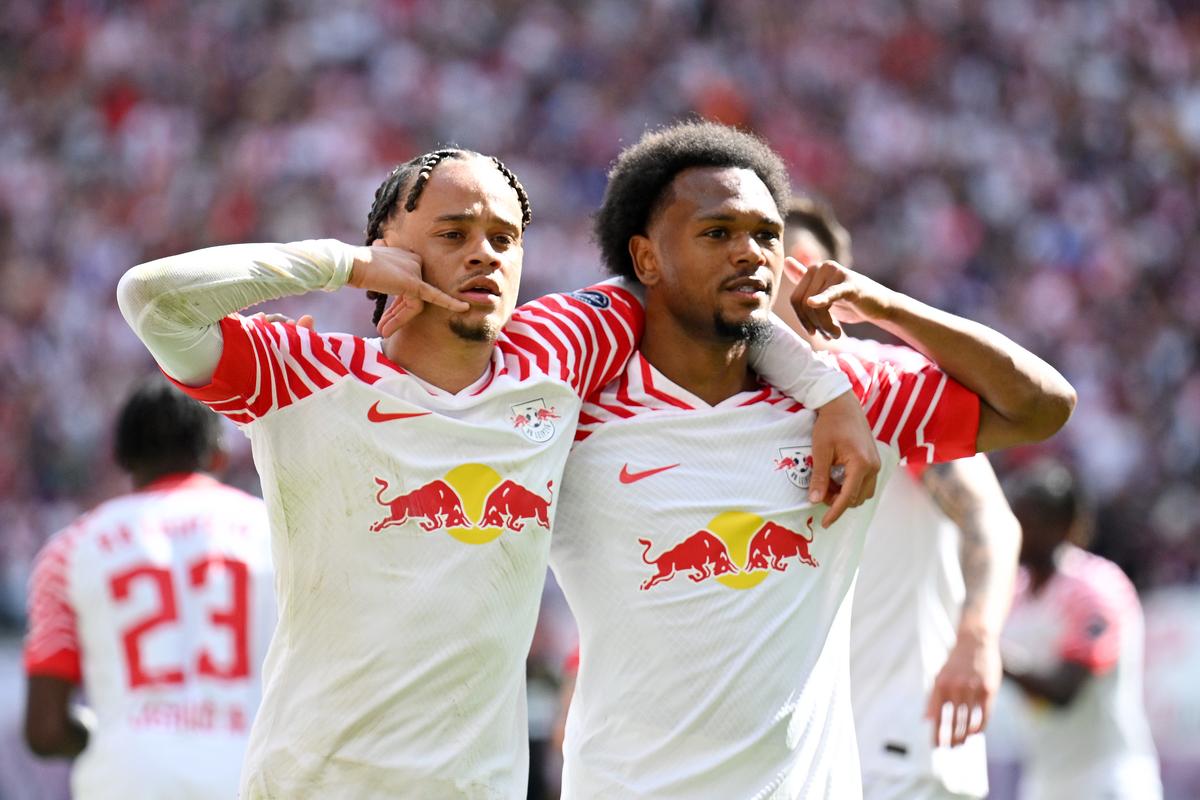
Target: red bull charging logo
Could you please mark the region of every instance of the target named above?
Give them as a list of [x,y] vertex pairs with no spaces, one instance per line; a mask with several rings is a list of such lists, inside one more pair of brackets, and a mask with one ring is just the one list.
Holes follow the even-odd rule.
[[375,476],[377,487],[375,501],[386,510],[385,516],[370,526],[371,532],[378,533],[387,528],[415,522],[424,531],[443,529],[452,537],[467,544],[483,544],[498,538],[505,530],[518,534],[531,524],[548,530],[550,526],[550,507],[553,497],[553,481],[546,483],[546,498],[511,479],[506,479],[488,465],[471,463],[458,466],[446,473],[442,478],[433,480],[407,492],[395,492],[387,479]]
[[808,547],[812,544],[814,517],[806,519],[807,536],[748,512],[730,511],[716,516],[704,527],[652,558],[650,552],[654,543],[647,539],[637,540],[643,548],[642,559],[656,571],[639,586],[644,591],[684,574],[691,582],[700,583],[711,578],[730,588],[742,590],[758,586],[772,571],[785,572],[792,563],[801,563],[813,568],[820,566]]

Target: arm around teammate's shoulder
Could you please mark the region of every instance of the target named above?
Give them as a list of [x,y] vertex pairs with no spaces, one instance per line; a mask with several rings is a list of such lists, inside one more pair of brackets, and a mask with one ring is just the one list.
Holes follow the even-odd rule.
[[839,322],[868,321],[897,336],[937,364],[941,370],[979,396],[981,403],[977,450],[982,452],[1043,440],[1058,431],[1070,417],[1077,399],[1075,390],[1053,366],[996,331],[981,324],[932,307],[886,287],[833,261],[805,271],[791,299],[804,327],[836,337],[841,333]]
[[166,372],[184,384],[202,385],[211,379],[221,358],[222,340],[218,322],[227,315],[265,301],[319,289],[334,290],[348,282],[358,248],[333,240],[315,240],[284,244],[246,244],[212,247],[144,263],[130,269],[120,280],[117,291],[118,304],[126,320]]

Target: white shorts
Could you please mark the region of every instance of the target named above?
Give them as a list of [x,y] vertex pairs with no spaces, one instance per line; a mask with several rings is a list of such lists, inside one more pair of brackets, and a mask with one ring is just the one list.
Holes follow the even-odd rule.
[[937,780],[929,776],[923,775],[904,776],[882,775],[863,775],[863,800],[980,800],[978,796],[950,792]]

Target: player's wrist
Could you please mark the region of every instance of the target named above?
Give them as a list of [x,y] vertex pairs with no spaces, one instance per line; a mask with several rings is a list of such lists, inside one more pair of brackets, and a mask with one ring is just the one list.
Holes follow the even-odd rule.
[[372,270],[372,252],[370,247],[364,246],[354,247],[352,262],[346,284],[355,288],[365,288]]
[[867,321],[880,326],[901,325],[906,310],[912,313],[908,305],[914,301],[909,297],[874,281],[870,281],[871,289],[864,302],[857,303],[856,307],[860,315]]
[[960,622],[957,632],[956,647],[970,647],[974,649],[990,648],[997,645],[999,633],[982,619],[968,614]]

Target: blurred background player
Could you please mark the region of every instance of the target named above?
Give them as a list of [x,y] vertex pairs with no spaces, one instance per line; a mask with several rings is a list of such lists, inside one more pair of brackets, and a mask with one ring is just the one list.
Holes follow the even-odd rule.
[[[866,800],[980,797],[987,795],[987,766],[982,735],[1000,680],[998,637],[1011,596],[1021,532],[985,455],[969,458],[899,471],[881,494],[879,509],[870,526],[855,591],[851,631],[851,688]],[[829,259],[852,268],[851,237],[827,206],[806,197],[796,197],[786,214],[785,253],[811,267]],[[800,276],[786,264],[775,311],[815,347],[904,362],[915,354],[907,348],[846,337],[830,340],[806,333],[788,299]]]
[[1024,532],[1015,600],[1002,637],[1004,674],[1022,689],[1028,736],[1020,800],[1055,800],[1072,797],[1112,800],[1156,800],[1162,796],[1158,760],[1143,706],[1143,616],[1133,584],[1116,564],[1082,549],[1088,518],[1072,474],[1057,462],[1039,461],[1018,472],[1006,483],[1009,499]]
[[[75,757],[71,789],[75,798],[170,797],[204,799],[235,796],[250,724],[260,701],[260,669],[275,619],[268,527],[263,501],[209,477],[222,462],[220,419],[155,375],[139,383],[124,405],[115,426],[115,459],[131,478],[135,492],[107,501],[50,539],[39,554],[31,582],[25,664],[28,680],[25,733],[30,748],[40,756]],[[72,706],[72,697],[82,688],[88,707]]]

